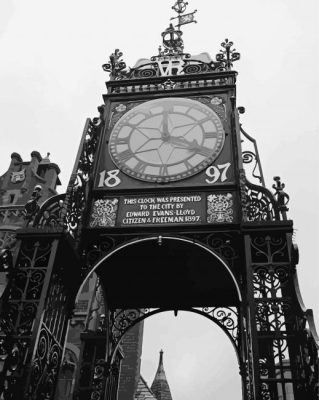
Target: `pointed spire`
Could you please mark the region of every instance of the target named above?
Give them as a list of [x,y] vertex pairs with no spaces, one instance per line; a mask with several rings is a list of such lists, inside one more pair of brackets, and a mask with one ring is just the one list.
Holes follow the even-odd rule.
[[157,400],[172,400],[172,398],[170,390],[165,373],[163,363],[163,350],[161,350],[160,353],[159,363],[157,371],[154,380],[152,384],[151,389],[155,396]]

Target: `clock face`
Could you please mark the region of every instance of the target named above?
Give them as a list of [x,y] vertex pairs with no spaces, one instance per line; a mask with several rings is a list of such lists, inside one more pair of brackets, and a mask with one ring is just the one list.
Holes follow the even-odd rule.
[[181,180],[196,174],[209,165],[217,158],[223,147],[225,134],[222,123],[216,113],[206,105],[194,100],[183,98],[163,98],[149,101],[139,105],[124,114],[115,125],[111,134],[109,142],[109,151],[113,161],[122,172],[142,181],[155,182],[168,182]]

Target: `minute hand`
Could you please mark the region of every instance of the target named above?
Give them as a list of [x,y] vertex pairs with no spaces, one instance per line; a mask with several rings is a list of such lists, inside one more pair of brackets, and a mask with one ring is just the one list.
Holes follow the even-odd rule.
[[191,151],[195,151],[205,156],[206,157],[210,157],[212,154],[212,149],[206,147],[198,144],[198,143],[195,139],[191,142],[186,140],[185,138],[179,137],[170,136],[169,141],[171,143],[174,145],[178,145],[177,146]]

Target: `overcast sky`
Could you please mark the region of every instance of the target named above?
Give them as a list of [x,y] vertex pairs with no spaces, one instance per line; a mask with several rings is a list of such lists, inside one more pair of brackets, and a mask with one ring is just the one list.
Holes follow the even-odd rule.
[[[4,173],[9,165],[11,152],[18,152],[25,160],[29,160],[31,151],[36,150],[44,156],[50,151],[51,161],[60,165],[64,191],[68,181],[86,118],[98,116],[96,109],[102,102],[102,94],[106,92],[104,84],[108,77],[101,67],[115,47],[121,49],[128,66],[134,65],[137,59],[156,55],[162,32],[168,25],[169,19],[174,14],[171,8],[174,0],[139,0],[133,1],[85,0],[0,0],[0,105],[1,143],[0,174]],[[213,58],[220,48],[220,43],[226,38],[232,39],[242,58],[234,66],[239,73],[237,91],[237,105],[245,106],[246,112],[241,118],[244,129],[257,139],[267,185],[271,188],[273,175],[280,175],[291,198],[288,217],[293,219],[300,252],[299,279],[305,306],[316,311],[317,326],[319,322],[318,278],[319,219],[318,214],[318,88],[318,46],[318,0],[280,0],[229,0],[225,2],[202,0],[189,0],[189,11],[198,8],[196,16],[198,23],[184,27],[185,50],[193,54],[209,52]],[[182,362],[176,388],[171,387],[176,396],[174,400],[185,399],[191,389],[186,385],[192,373],[184,370],[186,364],[192,364],[198,380],[203,368],[196,363],[195,354],[209,354],[211,336],[205,341],[195,340],[185,348],[189,362]],[[156,334],[152,331],[153,347],[147,347],[157,365],[159,349],[164,346],[159,338],[160,333],[154,321]],[[196,400],[208,399],[207,387],[203,381],[203,396],[197,391]],[[216,388],[208,379],[210,392],[218,393]],[[169,324],[173,343],[176,338]],[[163,318],[163,326],[167,326],[168,320]],[[150,368],[150,377],[156,372]],[[169,355],[165,353],[167,365]],[[216,327],[211,330],[215,336]]]

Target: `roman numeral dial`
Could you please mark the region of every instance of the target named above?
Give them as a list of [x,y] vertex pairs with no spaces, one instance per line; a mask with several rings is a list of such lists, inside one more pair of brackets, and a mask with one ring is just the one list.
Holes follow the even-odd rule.
[[124,173],[140,180],[151,182],[169,182],[184,179],[197,173],[210,164],[218,157],[224,145],[225,135],[222,123],[216,113],[209,107],[198,101],[185,98],[165,98],[148,101],[135,107],[122,116],[115,125],[110,136],[109,145],[109,152],[114,162]]

